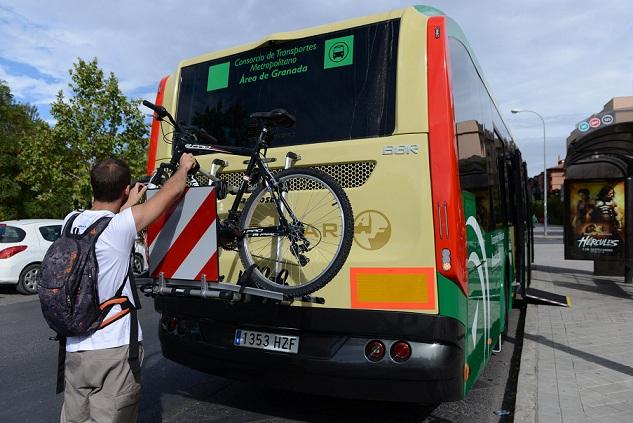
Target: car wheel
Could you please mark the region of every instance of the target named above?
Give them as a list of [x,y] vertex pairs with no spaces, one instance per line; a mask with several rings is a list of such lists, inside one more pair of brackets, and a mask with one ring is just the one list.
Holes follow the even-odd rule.
[[16,288],[18,292],[28,295],[37,294],[37,277],[41,268],[40,264],[31,264],[24,268],[20,275],[18,283]]
[[134,254],[133,261],[133,269],[132,269],[134,274],[137,275],[143,272],[144,268],[144,261],[143,257],[139,254]]

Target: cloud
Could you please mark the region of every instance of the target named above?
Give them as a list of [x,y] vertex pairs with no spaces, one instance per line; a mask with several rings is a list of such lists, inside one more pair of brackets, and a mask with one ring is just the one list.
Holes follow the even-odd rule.
[[[115,72],[126,95],[153,99],[155,86],[164,75],[172,73],[182,59],[254,41],[272,33],[288,31],[371,14],[410,5],[410,0],[328,0],[299,2],[291,0],[242,1],[238,3],[226,0],[160,0],[95,2],[67,0],[62,3],[34,0],[0,1],[0,59],[31,66],[37,73],[20,71],[14,66],[0,62],[0,77],[8,80],[13,90],[25,100],[40,104],[49,100],[68,82],[68,71],[78,56],[88,60],[96,56],[105,72]],[[552,151],[564,150],[564,140],[579,120],[599,110],[612,96],[632,95],[633,50],[630,46],[633,34],[629,0],[614,0],[596,3],[592,0],[533,0],[529,2],[453,0],[439,3],[438,7],[458,22],[472,45],[504,117],[520,145],[539,131],[540,123],[527,117],[510,115],[509,108],[528,108],[539,112],[546,119],[548,139],[552,139]],[[542,162],[542,157],[523,155],[531,162]],[[556,157],[548,155],[548,161],[554,162]]]
[[32,77],[27,75],[19,75],[12,73],[3,66],[0,65],[0,80],[6,81],[11,89],[13,95],[19,100],[24,102],[28,102],[37,106],[50,104],[55,98],[58,91],[62,89],[64,84],[60,82],[51,82],[41,78]]

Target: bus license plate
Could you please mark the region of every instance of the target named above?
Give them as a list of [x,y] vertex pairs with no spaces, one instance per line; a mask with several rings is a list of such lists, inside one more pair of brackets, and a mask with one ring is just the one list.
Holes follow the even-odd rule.
[[290,336],[271,333],[237,329],[235,334],[234,343],[235,346],[259,349],[296,354],[298,353],[299,337],[295,336]]

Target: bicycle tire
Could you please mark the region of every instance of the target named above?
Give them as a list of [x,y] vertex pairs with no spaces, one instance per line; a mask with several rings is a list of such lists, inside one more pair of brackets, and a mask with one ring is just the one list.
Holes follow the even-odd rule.
[[[280,292],[295,297],[313,293],[331,281],[341,269],[349,254],[353,240],[354,227],[352,207],[346,194],[334,179],[320,170],[309,168],[294,168],[280,171],[275,174],[276,181],[281,186],[289,206],[303,225],[305,239],[312,240],[310,249],[305,252],[310,261],[302,266],[290,250],[290,242],[287,237],[256,237],[244,236],[239,243],[239,255],[245,270],[255,264],[251,278],[259,288]],[[274,202],[270,201],[270,187],[260,187],[252,193],[246,202],[241,214],[239,226],[240,230],[262,226],[271,226],[278,223],[279,215]],[[310,209],[310,205],[315,205],[316,209]]]

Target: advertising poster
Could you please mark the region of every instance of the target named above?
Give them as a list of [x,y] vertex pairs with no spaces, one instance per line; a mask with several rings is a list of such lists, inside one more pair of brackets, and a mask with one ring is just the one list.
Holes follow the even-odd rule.
[[565,255],[567,259],[596,260],[603,256],[624,256],[625,217],[625,184],[623,180],[566,180],[567,213],[566,230],[567,234]]

